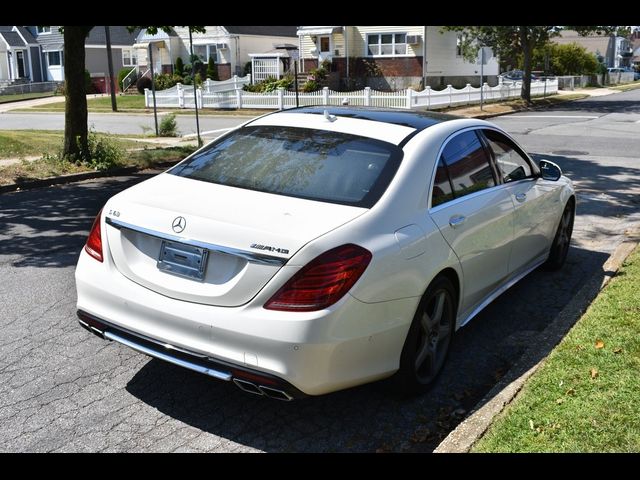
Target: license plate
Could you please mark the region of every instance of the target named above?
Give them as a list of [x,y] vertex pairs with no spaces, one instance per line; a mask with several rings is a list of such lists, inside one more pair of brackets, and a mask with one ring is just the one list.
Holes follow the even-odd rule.
[[204,277],[208,255],[208,250],[180,243],[164,240],[161,245],[160,254],[157,264],[159,270],[176,275],[188,278],[202,281]]

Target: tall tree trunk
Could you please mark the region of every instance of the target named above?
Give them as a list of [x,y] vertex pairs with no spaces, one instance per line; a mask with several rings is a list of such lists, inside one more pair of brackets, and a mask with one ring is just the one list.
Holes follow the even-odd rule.
[[87,119],[87,107],[85,83],[85,40],[92,26],[64,26],[64,54],[63,58],[64,64],[65,86],[65,125],[63,155],[68,158],[78,160],[88,160],[88,153],[87,138],[88,134]]
[[529,28],[526,26],[520,26],[520,42],[523,53],[523,61],[524,65],[523,82],[521,93],[521,97],[527,104],[531,104],[531,82],[532,60],[532,50],[533,45],[530,36]]

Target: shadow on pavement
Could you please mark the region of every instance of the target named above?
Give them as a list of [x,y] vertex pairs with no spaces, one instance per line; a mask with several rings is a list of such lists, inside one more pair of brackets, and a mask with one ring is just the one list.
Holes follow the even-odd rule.
[[0,256],[17,256],[12,265],[18,267],[30,266],[41,267],[64,267],[75,265],[97,212],[111,196],[120,191],[153,175],[147,173],[96,181],[90,181],[20,192],[0,194]]
[[[448,362],[439,380],[429,393],[413,398],[400,398],[387,388],[384,381],[324,396],[286,403],[246,394],[231,384],[219,382],[156,360],[150,360],[128,383],[127,390],[133,395],[171,417],[228,440],[265,451],[288,452],[374,451],[379,450],[427,452],[433,450],[439,443],[489,391],[532,344],[536,342],[539,335],[574,297],[587,277],[603,277],[602,267],[609,255],[572,248],[565,268],[558,272],[535,271],[496,300],[456,335]],[[584,308],[588,305],[591,298],[585,299]]]

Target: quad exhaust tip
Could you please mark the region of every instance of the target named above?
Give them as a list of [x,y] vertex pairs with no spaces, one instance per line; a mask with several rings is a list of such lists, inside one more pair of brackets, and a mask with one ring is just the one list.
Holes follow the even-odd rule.
[[233,382],[242,390],[249,393],[259,395],[263,395],[273,399],[284,401],[290,401],[294,398],[285,391],[261,385],[257,385],[251,382],[235,378],[234,377]]

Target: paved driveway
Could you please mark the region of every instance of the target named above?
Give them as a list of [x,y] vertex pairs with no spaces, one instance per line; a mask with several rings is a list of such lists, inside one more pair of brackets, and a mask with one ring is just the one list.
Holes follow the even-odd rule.
[[564,270],[555,273],[535,272],[499,298],[457,335],[444,373],[430,393],[414,399],[397,399],[382,382],[300,402],[284,403],[244,394],[235,387],[143,356],[119,345],[102,341],[79,327],[75,318],[74,266],[96,212],[110,195],[148,176],[142,175],[98,180],[0,196],[0,451],[374,451],[378,449],[431,451],[521,355],[589,277],[603,275],[602,266],[629,223],[640,221],[640,166],[636,152],[640,152],[640,91],[580,102],[533,116],[518,114],[495,119],[538,156],[555,160],[577,181],[579,199],[575,238]]

